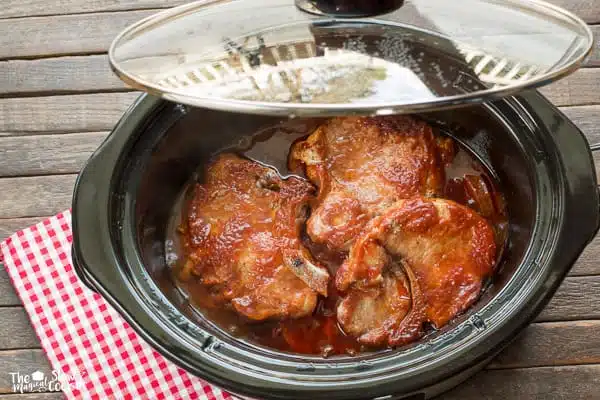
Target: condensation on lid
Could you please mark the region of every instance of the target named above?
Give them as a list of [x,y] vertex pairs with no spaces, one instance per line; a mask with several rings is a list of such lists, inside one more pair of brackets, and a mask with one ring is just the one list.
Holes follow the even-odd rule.
[[126,29],[112,44],[109,55],[112,68],[129,85],[180,103],[208,108],[264,114],[315,116],[357,114],[371,115],[423,111],[458,106],[514,94],[521,90],[549,83],[575,70],[591,50],[593,43],[591,31],[579,18],[553,5],[534,0],[463,0],[456,2],[445,0],[406,0],[398,10],[371,18],[340,18],[306,13],[295,6],[293,0],[208,0],[170,9],[148,18]]

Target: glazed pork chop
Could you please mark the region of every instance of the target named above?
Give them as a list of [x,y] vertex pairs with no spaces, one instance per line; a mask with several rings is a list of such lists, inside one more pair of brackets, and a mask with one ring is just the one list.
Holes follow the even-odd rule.
[[439,329],[459,313],[467,309],[479,297],[483,280],[491,274],[495,263],[496,249],[493,230],[487,221],[471,209],[449,200],[439,199],[414,198],[399,201],[370,222],[352,247],[349,256],[336,273],[336,288],[345,293],[337,311],[338,320],[346,332],[355,336],[363,344],[397,346],[414,340],[422,334],[423,323],[429,322]]
[[187,261],[180,275],[187,279],[199,279],[202,284],[208,287],[221,304],[230,305],[238,313],[252,320],[297,318],[310,315],[316,306],[318,294],[326,296],[329,275],[326,269],[316,264],[309,253],[301,244],[300,229],[306,218],[306,205],[315,192],[311,184],[299,178],[282,179],[275,170],[233,154],[221,154],[207,169],[204,184],[197,184],[187,215],[188,236],[186,247]]
[[435,138],[431,127],[424,122],[407,116],[373,118],[357,117],[333,118],[322,124],[305,140],[295,143],[290,152],[289,164],[291,170],[304,169],[307,176],[320,190],[307,225],[307,233],[313,242],[326,245],[330,249],[336,251],[347,251],[355,238],[370,219],[380,214],[398,200],[420,195],[433,196],[441,193],[444,180],[444,164],[451,160],[453,149],[451,139]]

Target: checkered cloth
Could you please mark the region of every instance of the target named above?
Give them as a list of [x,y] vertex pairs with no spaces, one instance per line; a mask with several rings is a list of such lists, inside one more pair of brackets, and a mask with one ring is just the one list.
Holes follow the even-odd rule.
[[78,278],[71,263],[71,213],[66,211],[27,229],[16,233],[0,244],[1,256],[15,288],[24,305],[54,371],[61,376],[63,392],[68,399],[93,399],[98,398],[123,399],[233,399],[230,395],[185,372],[163,357],[144,342],[114,309],[99,295],[88,289]]

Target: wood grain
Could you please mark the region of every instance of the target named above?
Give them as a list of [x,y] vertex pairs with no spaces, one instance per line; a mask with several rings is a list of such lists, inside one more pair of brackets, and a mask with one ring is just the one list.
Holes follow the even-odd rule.
[[22,303],[18,297],[12,284],[4,265],[0,261],[0,306],[22,306]]
[[600,319],[600,276],[586,276],[582,277],[568,277],[563,282],[552,299],[536,320],[537,321],[566,321],[590,319]]
[[55,15],[96,12],[117,11],[154,8],[165,8],[175,6],[188,2],[184,0],[57,0],[49,2],[46,0],[3,0],[3,6],[0,10],[0,18],[26,17]]
[[563,8],[575,14],[589,24],[600,23],[600,6],[599,8],[597,0],[549,0],[548,2]]
[[[600,235],[597,235],[585,249],[572,269],[569,274],[569,276],[600,275]],[[596,167],[600,166],[600,157],[596,162]]]
[[[130,90],[110,70],[107,55],[94,55],[92,56],[71,56],[31,60],[11,60],[0,62],[0,81],[4,82],[0,87],[0,95],[4,97],[28,95],[62,94],[95,91],[121,91]],[[572,105],[600,103],[600,94],[595,89],[600,83],[600,68],[583,68],[569,76],[543,88],[542,92],[550,98],[556,105]],[[592,66],[596,60],[600,60],[600,56],[596,51],[590,61]]]
[[[570,277],[575,276],[600,275],[600,262],[597,261],[600,259],[600,237],[596,237],[584,252],[573,268],[569,275]],[[33,217],[31,218],[0,219],[0,241],[2,241],[11,234],[18,230],[26,228],[42,220],[45,217]],[[0,264],[0,306],[8,306],[21,304],[13,289],[8,276]],[[569,297],[570,290],[566,290],[561,298],[564,302],[565,297]],[[596,301],[600,301],[600,296],[599,294]],[[568,283],[562,284],[567,285],[574,286]],[[598,278],[590,278],[593,281]],[[593,296],[593,301],[597,298]],[[567,278],[567,282],[571,279]]]
[[[0,178],[0,203],[4,205],[0,209],[0,218],[17,218],[52,215],[70,207],[74,182],[77,175],[71,174],[58,175]],[[590,271],[597,271],[597,266],[593,264],[595,260],[587,258],[588,265],[584,268]],[[596,257],[595,253],[591,253],[591,257]],[[586,253],[589,258],[590,253]],[[588,274],[588,272],[578,274]]]
[[[505,369],[489,369],[482,371],[455,389],[439,398],[444,400],[461,399],[530,399],[534,398],[545,399],[593,399],[598,397],[592,397],[600,382],[600,365],[564,366]],[[30,349],[26,350],[18,350],[0,351],[0,371],[17,371],[27,375],[39,369],[46,374],[51,374],[51,368],[46,360],[42,350]],[[12,393],[11,376],[7,373],[0,375],[0,393]],[[23,400],[19,395],[16,399]]]
[[479,373],[469,380],[455,389],[441,396],[438,400],[463,400],[467,399],[488,400],[502,399],[521,400],[537,399],[548,400],[560,399],[569,400],[590,400],[600,398],[598,390],[600,386],[600,365],[591,365],[587,366],[573,366],[551,367],[504,370],[486,370]]
[[[38,370],[47,375],[51,375],[52,369],[47,360],[45,355],[42,350],[34,349],[25,349],[21,350],[14,350],[0,351],[0,393],[13,393],[12,380],[10,373],[30,374]],[[14,398],[21,400],[20,395]]]
[[595,41],[593,49],[591,54],[585,62],[583,66],[590,67],[595,67],[600,66],[600,25],[592,25],[591,29],[593,33]]
[[[88,159],[110,132],[87,132],[64,135],[55,134],[28,136],[0,136],[0,149],[2,149],[2,158],[0,158],[0,177],[78,173]],[[600,271],[600,263],[595,263],[593,258],[585,257],[586,265],[581,265],[582,268],[591,268],[595,271]],[[596,152],[594,156],[598,176],[600,177],[600,152]],[[580,275],[590,274],[591,272],[580,271]],[[597,139],[591,138],[592,143],[600,143]]]
[[[123,92],[123,84],[110,72],[104,52],[116,34],[127,25],[155,11],[150,10],[123,12],[132,9],[162,8],[180,3],[185,0],[4,0],[0,9],[0,18],[11,18],[0,23],[0,59],[9,59],[0,65],[0,176],[11,176],[0,181],[0,239],[41,219],[38,215],[51,215],[70,206],[72,188],[76,173],[85,160],[136,97],[137,93]],[[441,399],[600,399],[600,239],[596,239],[587,248],[538,321],[527,328],[487,369]],[[12,287],[7,274],[0,264],[0,356],[0,396],[0,400],[58,400],[63,395],[55,393],[14,395],[11,390],[9,372],[30,373],[38,369],[50,374],[50,367],[34,336],[23,308]],[[599,40],[584,69],[542,91],[569,116],[584,132],[592,144],[600,142],[600,67],[600,46]],[[600,23],[599,0],[554,0],[553,2],[574,12],[590,23]],[[597,38],[600,34],[600,24],[591,27]],[[39,347],[35,349],[8,350],[23,347]],[[41,174],[49,176],[21,177]],[[600,154],[595,157],[600,166]]]
[[0,400],[63,400],[66,398],[62,392],[49,392],[47,393],[40,393],[6,394],[0,394]]
[[124,113],[130,106],[139,93],[106,93],[102,94],[90,94],[25,98],[0,99],[0,136],[24,135],[34,133],[98,132],[111,130]]
[[553,103],[558,106],[571,106],[591,104],[595,104],[600,103],[600,93],[597,89],[600,85],[600,68],[582,68],[569,76],[540,89],[540,91]]
[[600,103],[600,91],[596,89],[600,86],[600,68],[582,68],[571,75],[555,82],[545,87],[540,90],[544,95],[556,105],[561,106],[570,106],[592,104]]
[[[600,321],[575,321],[569,322],[536,323],[529,326],[520,334],[516,340],[503,351],[496,358],[488,367],[489,369],[568,365],[579,364],[600,364],[600,325]],[[561,346],[555,346],[558,342]]]
[[0,95],[5,96],[19,94],[40,94],[49,93],[53,94],[84,91],[126,90],[125,84],[110,70],[107,55],[94,55],[92,56],[71,56],[33,60],[12,60],[0,62],[0,79],[3,83],[0,87]]
[[0,218],[18,218],[45,215],[52,215],[71,207],[72,191],[76,175],[52,175],[50,176],[24,177],[14,178],[0,178],[0,212]]
[[[43,0],[4,0],[3,6],[0,10],[0,18],[8,18],[53,15],[96,12],[116,11],[155,8],[163,8],[170,7],[186,3],[188,1],[182,0],[58,0],[50,2]],[[592,0],[551,0],[550,2],[565,8],[575,13],[589,23],[600,22],[600,12]]]
[[107,136],[109,132],[99,132],[95,133],[78,133],[66,135],[51,135],[8,137],[0,137],[0,145],[3,155],[0,159],[0,176],[18,176],[58,174],[78,172],[84,164]]
[[[112,41],[124,28],[154,13],[159,10],[141,10],[139,11],[113,12],[39,17],[17,18],[4,20],[0,27],[0,59],[36,58],[57,55],[96,54],[106,52]],[[590,23],[600,22],[600,13],[594,5],[588,5],[586,1],[578,1],[569,3],[569,8],[573,8]]]
[[92,14],[6,19],[0,25],[0,58],[36,58],[53,55],[65,55],[99,53],[106,52],[110,44],[120,31],[133,23],[154,13],[156,11],[131,11],[127,12],[112,12]]
[[3,321],[0,325],[0,350],[28,348],[41,348],[40,344],[31,325],[24,308],[20,307],[0,307],[0,321]]
[[[549,304],[536,320],[537,322],[552,321],[564,321],[579,320],[600,319],[600,276],[588,276],[584,277],[567,277]],[[15,294],[9,279],[5,271],[0,272],[0,306],[12,306],[21,304]],[[581,332],[585,329],[576,326],[574,332]],[[2,329],[0,325],[0,344],[2,339]],[[600,337],[600,335],[593,335],[589,337],[592,338]]]
[[[64,95],[23,98],[8,98],[0,99],[0,136],[6,136],[27,135],[41,133],[60,133],[97,131],[110,131],[122,115],[139,95],[138,91],[127,93],[111,93]],[[559,108],[594,142],[600,142],[600,105],[588,105],[584,106],[570,106]]]
[[[600,321],[589,320],[585,321],[535,323],[526,328],[512,344],[496,358],[488,368],[492,369],[584,364],[595,364],[600,363]],[[0,318],[3,322],[0,326],[0,350],[31,348],[40,348],[39,342],[30,324],[25,308],[19,307],[0,307]],[[558,342],[563,344],[559,347],[554,349],[554,344]]]
[[[32,217],[28,218],[18,218],[4,219],[0,219],[0,242],[4,241],[7,238],[12,234],[17,231],[28,227],[40,221],[44,217]],[[2,275],[0,271],[0,280]],[[0,302],[2,297],[0,294]],[[0,292],[2,292],[1,288]]]
[[[543,366],[592,364],[600,362],[600,331],[600,321],[577,321],[575,322],[540,323],[530,325],[513,343],[496,358],[488,368],[493,369],[518,368]],[[39,347],[36,337],[29,323],[25,310],[21,306],[12,308],[0,308],[0,319],[3,323],[0,327],[0,350],[15,348],[34,348]],[[3,364],[1,357],[8,352],[0,351],[0,368]],[[562,343],[557,348],[554,343]],[[7,353],[13,355],[13,351]]]
[[560,110],[580,129],[581,129],[588,139],[590,143],[600,143],[600,106],[589,105],[586,106],[560,107]]
[[[40,16],[69,14],[129,10],[155,8],[165,8],[175,6],[188,2],[184,0],[57,0],[50,2],[46,0],[3,0],[3,6],[0,10],[0,18],[6,18]],[[575,13],[589,23],[600,22],[600,12],[592,0],[551,0],[550,2],[560,6]]]

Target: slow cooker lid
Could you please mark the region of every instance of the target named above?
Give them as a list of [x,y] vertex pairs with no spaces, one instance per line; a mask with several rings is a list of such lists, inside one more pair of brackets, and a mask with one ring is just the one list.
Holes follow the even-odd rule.
[[526,88],[537,87],[551,82],[574,71],[591,50],[593,43],[591,31],[583,21],[561,8],[536,0],[377,0],[207,0],[203,0],[159,13],[129,27],[116,38],[109,51],[110,64],[118,76],[131,86],[179,103],[209,108],[262,114],[315,116],[359,114],[378,115],[431,110],[481,102],[513,94]]

